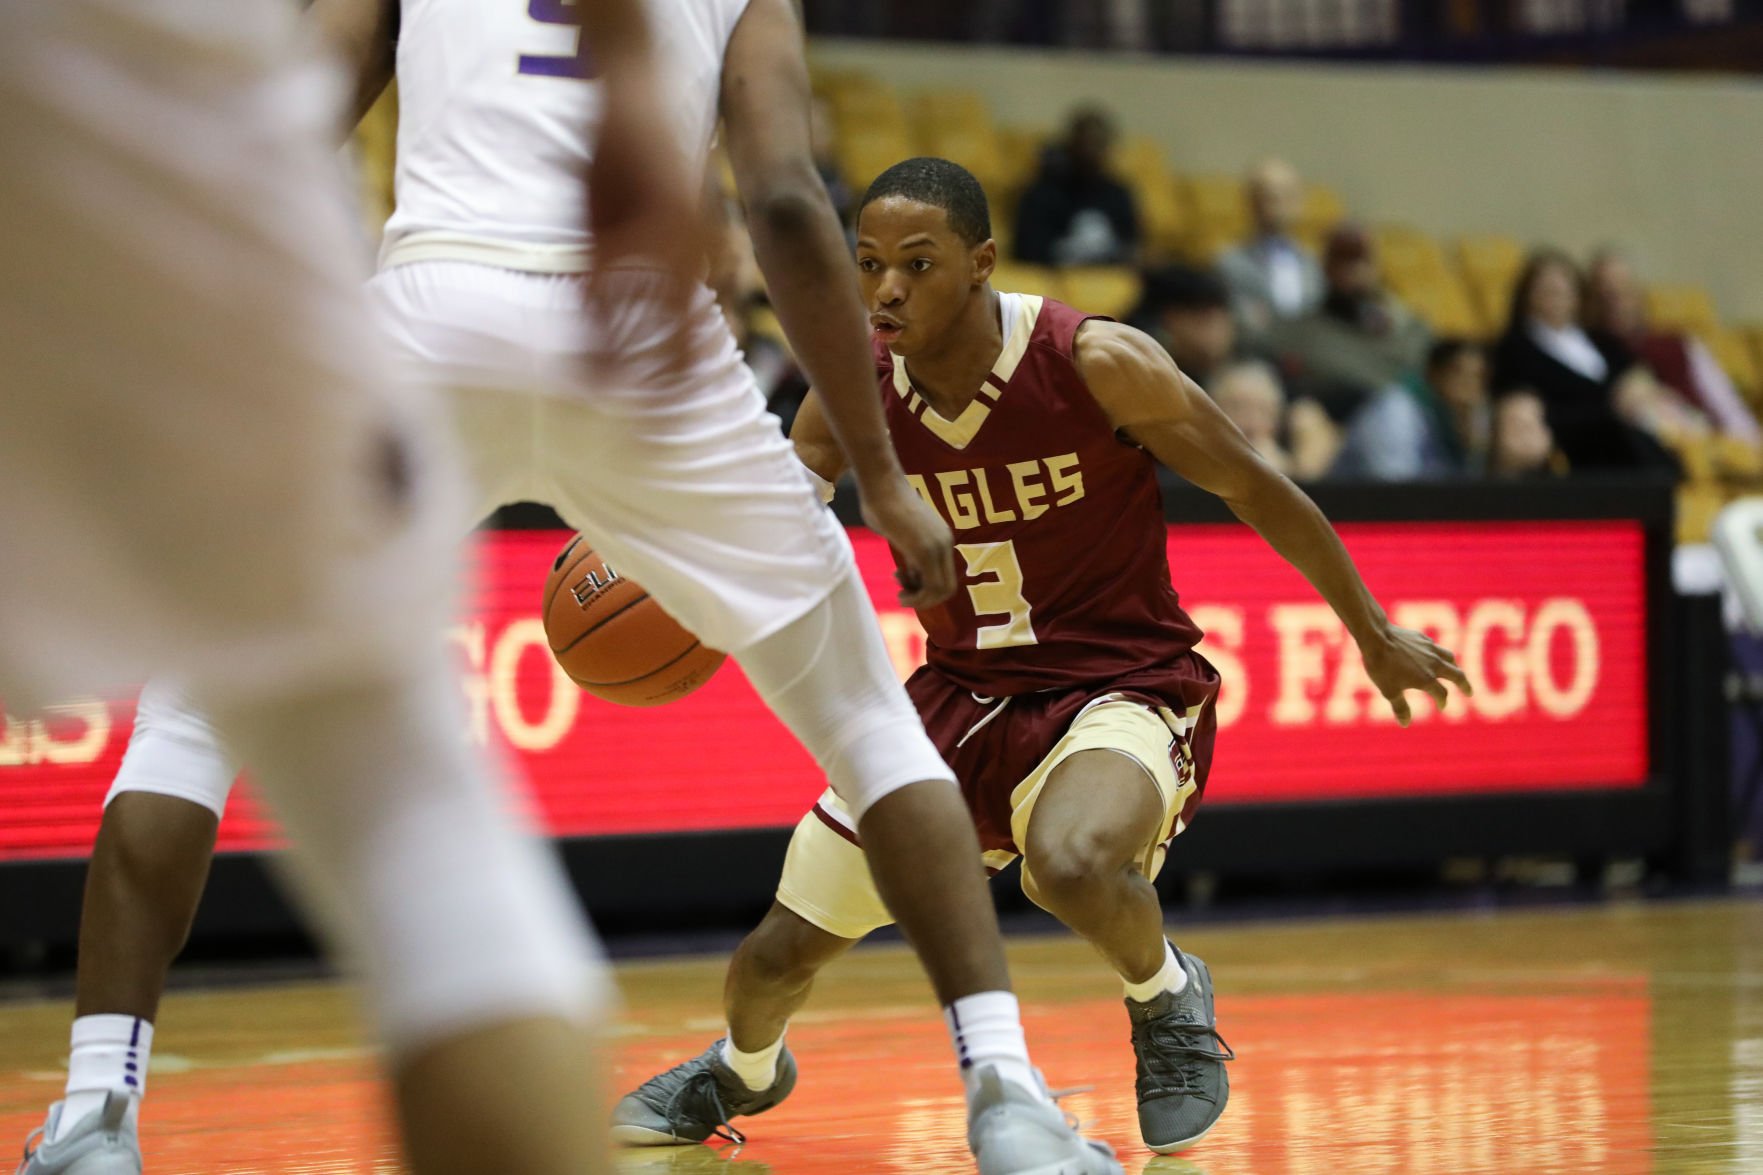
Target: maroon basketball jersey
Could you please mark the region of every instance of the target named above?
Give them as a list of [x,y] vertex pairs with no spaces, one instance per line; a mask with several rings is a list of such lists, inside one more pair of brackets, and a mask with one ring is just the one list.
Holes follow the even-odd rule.
[[1168,573],[1164,514],[1151,456],[1118,436],[1076,369],[1072,348],[1079,325],[1091,316],[1050,299],[1025,295],[1001,298],[1006,328],[1005,347],[978,394],[957,420],[945,420],[913,390],[905,365],[877,342],[876,358],[891,436],[910,482],[954,530],[960,586],[949,602],[918,614],[928,632],[928,663],[963,688],[988,697],[1106,683],[1182,655],[1199,641],[1202,633],[1180,607]]

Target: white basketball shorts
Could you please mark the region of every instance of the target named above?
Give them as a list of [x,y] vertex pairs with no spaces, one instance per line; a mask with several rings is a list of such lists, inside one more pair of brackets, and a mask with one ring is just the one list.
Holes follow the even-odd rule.
[[[712,647],[736,653],[801,617],[828,595],[853,561],[845,531],[824,507],[744,363],[710,291],[700,288],[685,322],[668,322],[654,306],[655,275],[638,270],[618,274],[629,289],[614,320],[590,327],[580,276],[530,273],[445,259],[398,265],[379,274],[369,287],[380,325],[418,380],[446,391],[453,406],[458,443],[478,492],[479,514],[523,499],[547,504],[588,537],[619,571],[639,581],[677,619]],[[620,356],[622,379],[609,379],[590,362],[604,353]]]

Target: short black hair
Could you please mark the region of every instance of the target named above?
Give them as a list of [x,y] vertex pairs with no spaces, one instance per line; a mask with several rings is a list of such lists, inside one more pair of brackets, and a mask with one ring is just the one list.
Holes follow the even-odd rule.
[[1170,265],[1148,271],[1144,276],[1141,301],[1135,316],[1170,310],[1195,312],[1229,309],[1229,293],[1221,279],[1211,272],[1181,265]]
[[1429,350],[1424,370],[1430,374],[1454,362],[1465,353],[1481,353],[1483,349],[1480,343],[1462,336],[1445,336],[1434,342]]
[[871,202],[896,196],[943,209],[952,230],[970,246],[979,246],[992,236],[988,202],[982,186],[970,171],[947,159],[932,157],[915,157],[890,166],[870,185],[858,207],[858,216]]

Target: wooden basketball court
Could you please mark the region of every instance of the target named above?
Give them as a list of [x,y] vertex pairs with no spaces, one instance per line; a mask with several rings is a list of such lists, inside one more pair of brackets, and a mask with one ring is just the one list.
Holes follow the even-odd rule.
[[[1016,941],[1011,955],[1037,1060],[1054,1088],[1084,1087],[1063,1104],[1120,1149],[1128,1172],[1236,1175],[1600,1172],[1763,1172],[1763,901],[1757,899],[1206,927],[1178,939],[1209,962],[1217,982],[1220,1029],[1238,1052],[1229,1111],[1213,1135],[1185,1157],[1156,1158],[1136,1141],[1131,1056],[1117,984],[1082,944],[1061,936]],[[399,1170],[370,1057],[359,1048],[345,995],[334,985],[299,984],[174,994],[162,1012],[142,1132],[149,1175],[349,1175]],[[744,1123],[752,1138],[742,1149],[698,1147],[626,1153],[620,1171],[803,1175],[967,1172],[960,1093],[944,1029],[911,957],[900,947],[860,950],[828,972],[791,1035],[802,1083],[785,1107]],[[720,1031],[721,958],[626,963],[619,969],[628,1004],[615,1049],[621,1088],[700,1050]],[[60,1003],[0,1003],[0,1137],[16,1148],[61,1089],[68,1009]]]

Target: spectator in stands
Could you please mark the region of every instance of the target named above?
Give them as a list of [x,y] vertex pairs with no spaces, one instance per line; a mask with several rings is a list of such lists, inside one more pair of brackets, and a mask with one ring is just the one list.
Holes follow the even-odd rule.
[[1276,371],[1264,361],[1248,360],[1231,363],[1217,374],[1212,395],[1219,406],[1255,448],[1274,467],[1299,481],[1314,481],[1326,475],[1335,463],[1340,447],[1340,433],[1313,402],[1303,401],[1288,408]]
[[1280,321],[1266,339],[1268,348],[1279,357],[1293,391],[1316,399],[1337,422],[1346,422],[1377,393],[1420,372],[1430,340],[1428,328],[1381,286],[1372,241],[1359,227],[1343,224],[1329,233],[1324,260],[1325,297],[1319,307],[1305,317]]
[[1161,344],[1184,373],[1210,391],[1213,381],[1236,351],[1236,332],[1229,306],[1229,296],[1222,282],[1214,274],[1182,266],[1167,266],[1145,273],[1141,300],[1128,322],[1149,334]]
[[1108,160],[1115,135],[1110,117],[1099,108],[1087,107],[1075,112],[1065,139],[1044,152],[1039,172],[1020,196],[1016,223],[1015,258],[1024,263],[1059,266],[1134,263],[1140,242],[1140,221],[1131,191],[1109,172]]
[[1253,224],[1252,238],[1221,256],[1218,269],[1230,290],[1239,329],[1248,339],[1263,336],[1278,320],[1302,317],[1316,308],[1324,294],[1322,273],[1312,255],[1291,235],[1303,205],[1303,190],[1297,171],[1280,159],[1267,159],[1256,165],[1246,178],[1245,193]]
[[1608,247],[1594,256],[1590,266],[1585,321],[1594,338],[1603,335],[1630,349],[1655,378],[1691,408],[1702,414],[1721,433],[1755,445],[1763,440],[1763,432],[1749,407],[1707,348],[1696,337],[1682,332],[1652,328],[1646,323],[1643,290],[1625,256]]
[[1377,392],[1350,420],[1341,454],[1331,475],[1385,481],[1425,480],[1476,475],[1485,469],[1491,429],[1487,357],[1480,346],[1462,338],[1448,338],[1432,345],[1424,373]]
[[1558,454],[1542,400],[1533,391],[1517,390],[1502,395],[1494,404],[1487,473],[1494,478],[1511,479],[1559,476],[1564,463]]
[[1676,471],[1677,463],[1655,437],[1626,420],[1618,410],[1619,397],[1632,405],[1649,400],[1648,381],[1631,352],[1612,336],[1593,337],[1580,325],[1581,279],[1573,260],[1559,250],[1545,249],[1531,254],[1516,284],[1506,330],[1495,351],[1494,384],[1497,393],[1521,389],[1533,392],[1544,407],[1557,446],[1575,471],[1612,469]]

